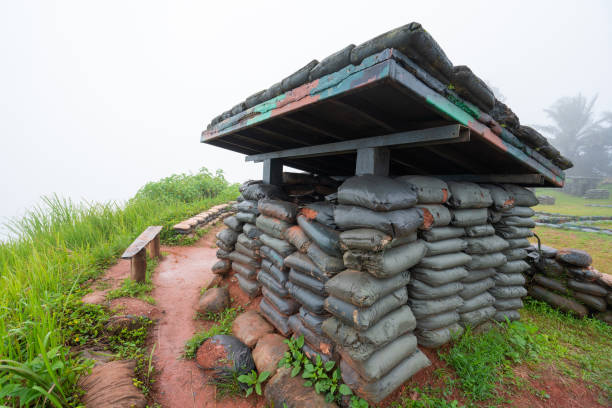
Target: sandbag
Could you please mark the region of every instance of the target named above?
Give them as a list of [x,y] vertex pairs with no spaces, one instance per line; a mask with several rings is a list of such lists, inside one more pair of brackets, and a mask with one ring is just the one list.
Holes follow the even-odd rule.
[[316,184],[316,177],[313,175],[308,173],[286,172],[282,172],[282,185],[309,184]]
[[285,260],[285,264],[288,268],[292,268],[298,271],[314,278],[320,281],[325,283],[328,279],[336,273],[329,273],[321,271],[312,261],[307,255],[297,252],[295,252],[287,257]]
[[217,233],[216,236],[217,239],[222,241],[228,246],[232,246],[237,242],[238,236],[239,234],[235,231],[229,228],[225,228]]
[[519,238],[517,239],[506,239],[509,245],[508,249],[525,248],[529,247],[530,243],[528,239],[526,238]]
[[488,190],[490,194],[493,201],[493,208],[497,211],[506,211],[514,207],[515,204],[514,199],[505,189],[500,186],[489,184],[481,184],[480,186]]
[[533,280],[537,284],[547,289],[554,290],[563,293],[567,293],[567,286],[562,282],[558,280],[550,278],[540,274],[535,274]]
[[460,324],[465,327],[469,326],[471,327],[475,327],[492,318],[496,314],[496,309],[492,306],[486,307],[469,312],[460,314]]
[[300,214],[303,215],[310,220],[315,221],[330,228],[335,229],[337,228],[334,218],[335,205],[327,202],[315,202],[307,205],[301,209]]
[[528,292],[530,296],[536,299],[544,301],[566,312],[574,314],[583,319],[588,314],[588,310],[586,307],[575,301],[556,294],[538,285],[529,286]]
[[239,221],[235,216],[230,216],[225,218],[224,217],[223,223],[230,228],[235,231],[239,233],[243,231],[242,230],[243,222]]
[[303,306],[306,309],[313,313],[318,314],[325,313],[325,298],[317,295],[306,289],[294,284],[290,280],[286,284],[286,288],[289,294]]
[[264,215],[259,215],[256,221],[256,225],[259,230],[266,234],[279,239],[283,239],[283,234],[286,229],[290,227],[290,224],[284,221]]
[[455,323],[459,322],[460,318],[459,314],[454,310],[443,313],[434,315],[425,316],[427,317],[417,318],[417,329],[424,330],[434,330],[449,326]]
[[302,307],[299,308],[299,313],[305,326],[306,326],[312,331],[320,335],[323,335],[322,326],[323,322],[330,316],[325,314],[324,316],[312,313]]
[[508,248],[508,244],[505,239],[501,238],[496,235],[491,235],[491,236],[475,238],[464,238],[467,245],[465,252],[469,254],[476,254],[480,255],[503,251]]
[[488,290],[490,293],[497,298],[501,299],[516,298],[521,298],[527,295],[527,291],[524,287],[520,286],[507,286],[503,287],[494,287]]
[[255,214],[247,212],[237,212],[235,216],[238,221],[244,224],[244,223],[248,223],[255,224],[257,216]]
[[261,289],[260,285],[257,281],[244,278],[241,274],[237,274],[233,276],[235,276],[238,282],[240,288],[251,298],[255,298],[261,293]]
[[246,223],[248,224],[243,224],[243,232],[248,238],[252,239],[256,239],[263,233],[257,229],[255,225]]
[[395,180],[412,185],[416,191],[419,204],[442,204],[447,202],[450,194],[447,183],[440,179],[433,177],[415,175],[399,176]]
[[284,239],[292,245],[299,251],[302,253],[306,253],[309,246],[311,242],[304,232],[300,227],[296,225],[289,228],[284,232]]
[[406,286],[410,280],[410,272],[406,270],[390,278],[383,279],[377,278],[366,272],[354,270],[345,270],[340,273],[325,283],[325,290],[332,296],[359,307],[367,307],[371,306],[381,298],[397,290]]
[[520,140],[535,148],[542,147],[548,144],[547,138],[542,135],[534,129],[528,126],[521,125],[514,133]]
[[536,269],[542,272],[547,276],[552,278],[556,278],[565,276],[565,268],[558,262],[554,259],[550,258],[541,258],[535,265]]
[[263,258],[267,259],[274,265],[281,270],[283,270],[285,265],[284,264],[284,259],[281,255],[271,248],[267,246],[262,246],[260,249],[260,254]]
[[230,252],[234,250],[234,245],[228,245],[224,242],[221,240],[216,240],[215,245],[222,250]]
[[260,258],[258,251],[258,250],[249,249],[240,243],[238,241],[235,245],[235,250],[248,257],[255,260],[259,260]]
[[522,227],[506,226],[496,225],[496,234],[506,239],[512,239],[525,238],[532,237],[534,233],[530,228]]
[[452,282],[444,285],[436,286],[431,286],[417,280],[412,280],[408,286],[408,291],[410,299],[425,299],[429,300],[442,298],[454,295],[460,292],[463,288],[463,284],[459,282]]
[[471,283],[475,282],[494,276],[496,272],[495,268],[485,268],[483,269],[473,270],[469,270],[467,276],[461,281],[464,283]]
[[486,208],[480,208],[476,209],[468,208],[466,209],[456,209],[451,211],[452,219],[451,224],[456,227],[467,227],[486,224],[488,217],[488,212]]
[[211,267],[211,271],[215,274],[220,275],[222,275],[228,272],[231,268],[231,262],[223,259],[218,261]]
[[487,278],[482,280],[471,283],[467,283],[463,282],[462,290],[457,294],[465,300],[470,299],[494,287],[495,283],[492,278]]
[[255,259],[237,251],[234,251],[229,254],[229,259],[234,262],[240,263],[255,269],[259,268],[260,264],[260,263],[259,259]]
[[303,201],[305,199],[311,199],[308,196],[314,195],[316,190],[315,191],[315,186],[309,184],[305,185],[296,185],[284,186],[284,190],[290,197],[294,198],[292,197],[298,198]]
[[[196,362],[199,368],[206,371],[206,375],[217,379],[238,377],[238,376],[249,373],[256,368],[250,349],[242,342],[237,338],[231,335],[218,335],[207,338],[201,347],[203,352],[215,350],[215,354],[212,358],[210,365],[203,366]],[[102,404],[94,403],[93,406],[129,406],[122,399],[117,405],[111,404]],[[109,392],[113,391],[118,392],[118,389],[107,388]],[[202,360],[196,359],[198,363]]]
[[307,251],[307,255],[318,268],[323,271],[330,276],[332,276],[337,272],[345,269],[343,259],[334,257],[327,254],[320,249],[319,246],[312,242]]
[[267,246],[271,248],[277,252],[283,258],[289,255],[294,252],[295,252],[295,248],[291,244],[286,241],[282,239],[278,239],[270,236],[266,234],[262,234],[259,238],[262,244]]
[[262,243],[257,239],[252,239],[248,237],[245,233],[241,233],[243,234],[238,235],[237,243],[239,243],[245,247],[254,250],[259,249],[262,245]]
[[254,200],[246,200],[236,203],[235,205],[236,211],[250,213],[255,215],[259,215],[258,206],[257,200],[253,201]]
[[257,273],[257,269],[235,262],[232,263],[232,268],[235,272],[239,274],[245,278],[251,280],[256,280]]
[[487,307],[493,306],[496,300],[493,296],[486,291],[471,298],[464,300],[463,305],[458,307],[457,311],[461,314],[470,312]]
[[501,252],[506,256],[507,262],[517,261],[518,260],[522,260],[526,258],[528,254],[526,250],[521,248],[517,248],[513,249],[508,249],[504,251]]
[[262,286],[262,292],[263,296],[279,311],[283,314],[288,315],[293,315],[299,310],[300,306],[296,301],[291,298],[284,298],[280,297],[275,293],[269,289],[265,286]]
[[313,347],[315,351],[322,353],[328,356],[331,356],[333,352],[333,345],[327,337],[316,334],[305,326],[298,314],[289,317],[288,323],[293,332],[296,337],[303,336],[305,341]]
[[408,243],[413,242],[417,240],[417,235],[416,231],[406,236],[399,238],[394,238],[383,232],[375,229],[361,228],[342,231],[339,236],[341,248],[345,251],[351,249],[378,252]]
[[312,69],[319,63],[316,59],[309,62],[309,63],[281,81],[281,86],[282,92],[287,92],[304,84],[308,81],[309,74]]
[[555,258],[558,252],[559,251],[555,248],[545,245],[540,245],[540,246],[539,250],[537,245],[531,245],[525,249],[529,252],[535,251],[539,251],[542,257],[547,258]]
[[318,245],[320,249],[328,255],[338,258],[342,257],[342,252],[340,248],[339,237],[339,232],[325,226],[315,221],[312,221],[300,214],[297,219],[298,224],[309,238]]
[[414,208],[384,212],[378,212],[355,206],[350,206],[340,205],[335,208],[334,217],[335,221],[340,229],[373,228],[384,232],[394,237],[401,237],[410,235],[422,225],[423,221],[423,215],[421,210]]
[[429,242],[423,241],[425,245],[427,250],[426,255],[428,257],[445,254],[452,253],[460,252],[466,249],[468,245],[464,239],[458,238],[451,239],[433,242]]
[[300,273],[294,269],[291,269],[289,275],[289,280],[295,284],[300,286],[322,297],[326,297],[327,293],[325,289],[325,283],[304,274]]
[[496,299],[494,303],[494,307],[499,311],[508,310],[517,310],[522,308],[523,307],[523,303],[521,298],[510,298],[508,299]]
[[506,257],[501,253],[492,253],[494,254],[476,255],[471,255],[471,261],[465,264],[466,269],[470,270],[485,269],[485,268],[498,267],[506,263]]
[[604,278],[609,275],[604,275],[600,272],[591,266],[582,268],[578,267],[567,266],[565,268],[567,275],[581,281],[593,282],[597,281],[601,286],[609,288],[607,289],[612,289],[612,280],[608,280],[608,283]]
[[289,223],[294,223],[298,210],[298,206],[293,203],[285,201],[265,199],[261,199],[258,203],[258,209],[261,214],[278,219],[285,221]]
[[272,306],[270,302],[264,297],[261,301],[259,306],[260,312],[266,319],[273,326],[285,337],[289,336],[291,333],[291,329],[288,323],[288,316],[284,315],[279,311]]
[[533,192],[521,186],[513,184],[503,184],[502,187],[509,193],[510,197],[514,199],[515,206],[529,207],[533,207],[539,204],[538,200]]
[[331,74],[349,65],[350,65],[350,54],[355,45],[351,44],[346,47],[325,58],[316,65],[309,73],[309,81],[313,81],[326,75]]
[[247,200],[258,201],[261,199],[272,199],[285,200],[287,197],[281,188],[275,185],[260,183],[262,184],[252,184],[247,187],[242,193],[243,197]]
[[510,322],[520,320],[520,313],[516,310],[501,310],[496,312],[493,318],[495,320],[499,322],[510,321]]
[[469,255],[462,252],[458,252],[456,253],[446,254],[427,257],[424,257],[421,261],[418,266],[420,268],[425,268],[437,270],[444,270],[461,266],[465,265],[471,262],[472,257]]
[[581,250],[575,249],[567,249],[565,248],[558,251],[556,256],[556,260],[568,264],[580,267],[588,267],[592,262],[592,257],[586,252]]
[[463,333],[465,329],[457,323],[456,323],[449,326],[434,330],[424,330],[418,329],[414,331],[420,346],[428,348],[437,348],[447,343],[455,336],[460,337]]
[[448,208],[442,205],[429,204],[431,205],[419,205],[416,207],[421,209],[423,213],[424,221],[420,228],[420,229],[424,230],[428,230],[435,227],[440,227],[449,225],[451,221],[451,214]]
[[421,281],[431,286],[438,286],[457,281],[461,281],[468,275],[468,271],[462,267],[456,267],[444,270],[437,270],[418,267],[414,267],[412,271],[413,278]]
[[[280,297],[288,297],[289,293],[287,289],[282,285],[277,282],[270,274],[263,270],[260,270],[257,275],[257,281]],[[286,282],[285,286],[288,284]]]
[[514,216],[510,216],[508,217],[503,217],[498,224],[500,226],[510,226],[530,228],[535,228],[536,224],[534,219],[530,218]]
[[448,227],[436,227],[426,231],[420,232],[423,239],[429,242],[434,242],[449,239],[462,237],[465,233],[464,228],[460,227],[446,226]]
[[371,175],[362,175],[349,178],[338,187],[338,203],[344,205],[352,205],[382,212],[388,211],[399,210],[413,207],[417,202],[417,195],[413,186],[396,181],[388,177]]
[[607,295],[607,290],[599,285],[585,282],[581,282],[570,278],[567,282],[567,287],[577,292],[581,292],[587,294],[595,296],[604,297]]
[[[324,364],[328,361],[332,361],[332,358],[324,354],[317,351],[310,345],[305,341],[302,347],[302,351],[307,358],[316,365],[317,361],[317,358],[320,358],[322,363]],[[291,338],[296,339],[295,334]]]
[[421,240],[412,243],[387,250],[384,252],[375,253],[367,251],[353,250],[345,252],[344,257],[344,264],[348,268],[366,271],[379,278],[388,278],[408,269],[420,262],[425,254],[426,248]]
[[473,103],[485,112],[492,110],[495,104],[495,97],[493,92],[484,81],[474,74],[469,67],[462,65],[453,67],[453,77],[452,82],[455,88],[455,92],[467,100]]
[[[463,305],[463,299],[458,296],[454,295],[445,298],[433,299],[410,299],[408,303],[413,313],[417,319],[417,327],[419,327],[418,322],[422,319],[428,316],[446,313],[446,312],[453,311]],[[433,328],[427,328],[431,330]]]
[[524,276],[520,273],[510,274],[499,273],[492,277],[495,282],[496,286],[524,286],[526,281]]
[[497,272],[504,274],[514,274],[521,273],[526,271],[531,267],[528,263],[523,260],[514,261],[508,262],[502,265],[497,268]]
[[535,215],[535,210],[527,206],[518,206],[515,202],[515,206],[511,209],[507,210],[502,214],[505,216],[510,216],[527,217],[531,217]]
[[489,207],[493,202],[491,195],[488,190],[482,188],[475,183],[467,182],[448,181],[447,184],[451,193],[449,200],[449,205],[454,208],[468,209],[466,208],[475,209],[483,209]]
[[281,285],[283,285],[287,282],[288,278],[288,273],[284,271],[279,269],[278,267],[268,260],[264,259],[261,263],[261,269],[265,271]]
[[468,237],[484,237],[492,235],[495,233],[495,229],[492,225],[488,224],[478,225],[465,227],[465,235]]
[[226,251],[222,249],[218,249],[216,252],[216,258],[223,259],[230,259],[230,252]]

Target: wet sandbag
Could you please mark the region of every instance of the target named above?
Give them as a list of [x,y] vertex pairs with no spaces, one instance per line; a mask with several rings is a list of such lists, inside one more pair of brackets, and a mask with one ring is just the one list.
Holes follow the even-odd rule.
[[295,252],[287,257],[285,260],[285,265],[289,268],[294,269],[302,273],[312,277],[324,283],[331,277],[336,273],[327,273],[320,270],[312,261],[307,255],[297,252]]
[[256,269],[233,261],[232,265],[232,269],[239,274],[245,278],[251,280],[256,280],[257,273]]
[[282,184],[285,185],[315,184],[316,182],[316,177],[313,175],[308,173],[286,172],[282,172]]
[[458,227],[467,227],[486,224],[488,219],[488,212],[486,208],[480,208],[476,209],[468,208],[466,209],[456,209],[451,211],[452,218],[451,225]]
[[510,226],[530,228],[535,228],[536,224],[534,219],[530,218],[513,216],[507,217],[502,217],[501,221],[495,226]]
[[[410,299],[408,303],[413,313],[417,319],[417,323],[421,319],[428,316],[442,314],[451,311],[453,311],[463,305],[463,299],[458,296],[454,295],[445,298],[433,299]],[[416,327],[419,327],[418,323]]]
[[279,269],[278,267],[268,260],[264,259],[261,263],[261,268],[265,271],[281,285],[284,285],[288,279],[288,273]]
[[[324,365],[327,361],[331,361],[333,359],[331,357],[317,351],[309,344],[305,341],[301,349],[305,356],[312,362],[313,362],[315,365],[319,357]],[[291,338],[296,339],[295,334]]]
[[211,268],[211,269],[214,274],[221,275],[227,273],[231,268],[231,262],[227,260],[221,260],[217,261]]
[[531,237],[534,235],[533,231],[529,228],[523,227],[505,226],[497,225],[496,228],[496,233],[500,236],[506,239],[515,239]]
[[281,255],[271,248],[267,246],[262,246],[260,249],[260,255],[264,258],[268,260],[278,268],[282,271],[284,268],[284,259]]
[[506,216],[531,217],[535,216],[535,210],[529,207],[525,206],[515,206],[515,207],[511,209],[504,212],[503,215]]
[[401,176],[396,178],[395,180],[405,183],[411,184],[416,190],[419,204],[442,204],[447,202],[450,194],[447,183],[440,179],[434,177],[415,175],[409,175],[407,176]]
[[431,286],[417,280],[412,280],[408,286],[408,291],[410,299],[423,299],[427,300],[444,298],[459,293],[463,288],[463,284],[459,282],[452,282],[444,285],[436,286]]
[[444,270],[462,266],[467,264],[471,261],[472,257],[469,255],[462,252],[453,253],[426,257],[422,259],[418,266],[420,268],[424,268],[438,270]]
[[236,274],[235,276],[238,282],[240,288],[251,298],[255,298],[261,293],[261,289],[260,284],[256,281],[247,279],[240,274]]
[[289,228],[284,232],[284,238],[299,251],[302,253],[306,253],[311,241],[300,227],[296,225]]
[[538,285],[532,285],[528,290],[530,296],[536,299],[544,301],[566,312],[574,314],[581,318],[585,317],[588,313],[588,309],[583,305],[575,301],[556,294]]
[[550,258],[544,258],[539,260],[539,262],[535,264],[536,269],[544,273],[547,277],[555,278],[565,276],[566,272],[566,268],[554,259]]
[[340,246],[344,251],[351,249],[378,252],[408,243],[413,242],[417,240],[417,235],[416,231],[404,237],[398,238],[393,238],[389,235],[381,231],[375,229],[359,228],[341,232],[339,237],[340,239]]
[[244,224],[244,223],[248,223],[255,224],[257,216],[255,214],[247,212],[237,212],[235,216],[238,221]]
[[466,269],[473,270],[498,267],[506,263],[506,257],[501,253],[492,253],[494,254],[476,255],[472,255],[471,261],[465,264]]
[[456,238],[451,239],[433,242],[429,242],[423,241],[427,249],[426,255],[427,257],[445,254],[452,253],[460,252],[466,249],[468,246],[467,242],[464,239]]
[[251,213],[255,215],[259,215],[258,206],[257,200],[254,201],[250,200],[245,200],[236,204],[235,207],[237,211],[242,212]]
[[415,334],[418,340],[418,344],[423,347],[430,348],[438,348],[449,342],[454,336],[458,337],[462,335],[464,331],[463,327],[456,323],[449,326],[434,330],[423,330],[419,329],[415,330]]
[[414,208],[385,212],[378,212],[355,206],[348,206],[340,205],[336,207],[334,215],[336,223],[340,229],[346,230],[360,228],[371,228],[379,230],[388,234],[394,237],[401,237],[410,235],[422,225],[423,221],[423,215],[421,210]]
[[382,212],[405,209],[413,207],[417,202],[417,195],[413,186],[396,181],[388,177],[371,175],[361,175],[348,178],[338,189],[338,203],[344,205],[349,205],[361,207]]
[[573,297],[585,304],[589,308],[600,312],[604,312],[607,307],[605,299],[601,297],[593,296],[593,295],[581,292],[574,292]]
[[433,204],[427,205],[422,205],[420,204],[416,207],[422,209],[424,221],[420,228],[420,229],[424,230],[428,230],[435,227],[439,227],[448,226],[452,220],[451,214],[448,208],[442,205],[437,205]]
[[300,273],[294,269],[291,269],[289,275],[289,280],[295,284],[307,289],[316,294],[322,297],[326,297],[327,293],[325,289],[325,283],[304,274]]
[[419,263],[424,257],[426,250],[425,244],[421,240],[381,252],[375,253],[367,251],[351,250],[344,253],[344,264],[348,268],[366,271],[379,278],[388,278],[396,275],[401,272],[406,270]]
[[402,361],[414,353],[417,349],[417,338],[411,333],[401,336],[375,352],[366,360],[362,362],[352,360],[348,354],[340,347],[339,352],[345,362],[351,366],[361,377],[367,381],[374,381],[381,378],[390,371]]
[[465,300],[472,298],[494,287],[495,283],[492,278],[487,278],[480,281],[469,283],[463,283],[462,290],[457,294]]
[[459,314],[454,310],[448,312],[433,315],[425,316],[417,319],[417,329],[424,330],[434,330],[449,326],[455,323],[459,322],[460,318]]
[[500,322],[511,321],[509,322],[520,320],[520,313],[516,310],[505,310],[501,311],[497,311],[493,317],[496,321]]
[[529,126],[525,126],[521,125],[514,133],[520,140],[526,143],[530,146],[537,148],[547,146],[548,142],[547,138],[542,135],[537,131]]
[[322,353],[328,356],[331,356],[333,352],[333,345],[327,337],[316,334],[305,326],[299,315],[296,314],[292,316],[288,320],[289,325],[296,337],[304,336],[304,340],[314,348],[314,350]]
[[539,204],[538,200],[533,192],[521,186],[513,184],[503,184],[502,186],[510,195],[514,200],[515,206],[533,207]]
[[397,365],[383,377],[375,382],[367,382],[359,377],[359,374],[355,371],[342,359],[340,365],[343,381],[359,396],[374,403],[378,403],[394,391],[417,372],[432,364],[429,360],[418,348],[411,356],[405,359]]
[[533,280],[537,284],[545,288],[563,293],[567,293],[568,290],[566,285],[562,282],[558,280],[550,278],[540,274],[535,274]]
[[295,248],[291,244],[284,240],[272,237],[266,234],[262,234],[259,239],[263,244],[275,250],[278,254],[284,258],[294,252],[295,252]]
[[[234,336],[230,335],[217,334],[206,339],[201,346],[202,350],[198,352],[198,357],[203,354],[211,359],[206,361],[204,367],[198,363],[202,360],[198,358],[196,363],[199,368],[205,371],[207,376],[218,379],[225,378],[234,378],[249,373],[256,368],[253,359],[251,351],[248,346]],[[86,404],[89,406],[129,406],[136,407],[135,403],[130,405],[125,402],[127,398],[116,399],[117,403],[100,403]],[[108,392],[113,389],[107,388]],[[119,390],[115,388],[115,393]]]
[[492,306],[495,304],[495,298],[490,294],[486,290],[484,292],[478,295],[468,299],[464,300],[463,304],[456,310],[460,313],[467,313],[479,309]]
[[216,257],[220,259],[230,259],[230,252],[222,249],[218,249],[216,252]]
[[455,92],[461,96],[474,104],[485,112],[492,110],[495,104],[495,97],[493,92],[484,81],[474,74],[468,66],[461,65],[453,67],[453,75],[452,82],[455,88]]
[[299,313],[305,326],[306,326],[311,330],[319,335],[323,335],[322,326],[323,322],[331,316],[325,314],[324,316],[312,313],[300,306]]
[[524,272],[530,268],[529,264],[523,260],[507,262],[496,269],[498,273],[505,274],[515,274]]
[[475,183],[467,182],[460,182],[450,181],[447,182],[451,195],[449,199],[449,205],[454,208],[467,209],[467,208],[474,209],[480,209],[489,207],[493,202],[491,195],[488,190],[482,188]]
[[285,337],[289,336],[291,334],[291,330],[288,323],[288,316],[284,315],[279,311],[272,306],[270,302],[264,297],[261,301],[259,306],[261,314]]
[[285,286],[278,283],[270,274],[263,270],[260,270],[257,275],[257,281],[281,298],[289,296],[289,291],[284,287],[288,284],[286,282]]
[[235,250],[255,260],[259,260],[260,258],[258,251],[258,250],[249,249],[240,243],[238,241],[235,245]]
[[238,236],[237,243],[239,243],[245,247],[254,250],[259,249],[262,245],[261,241],[257,239],[253,239],[249,238],[246,234],[243,233]]
[[243,231],[246,236],[251,239],[256,239],[263,233],[257,229],[255,225],[251,224],[244,224],[243,227]]
[[314,242],[328,255],[339,258],[342,257],[342,252],[340,248],[339,237],[339,232],[325,226],[315,221],[310,220],[301,214],[297,219],[298,224],[306,235]]
[[506,256],[508,262],[516,261],[518,260],[522,260],[526,258],[528,254],[526,250],[521,248],[517,248],[513,249],[509,249],[501,252]]
[[239,221],[235,216],[230,216],[225,218],[224,217],[223,223],[230,228],[235,231],[239,233],[243,231],[242,230],[243,222]]
[[260,261],[257,259],[252,258],[244,254],[237,251],[234,251],[230,253],[229,258],[231,261],[243,264],[244,265],[257,269],[260,265]]
[[292,315],[299,311],[300,305],[296,301],[290,298],[284,298],[280,297],[275,293],[269,289],[265,286],[262,286],[262,292],[263,296],[279,311],[283,314],[288,315]]
[[486,321],[494,317],[496,310],[494,306],[489,306],[469,312],[460,314],[460,324],[464,326],[476,327]]
[[308,82],[309,72],[319,63],[316,59],[309,62],[309,63],[281,81],[281,89],[283,93],[287,92],[304,84]]
[[229,228],[225,228],[217,233],[216,236],[217,239],[223,241],[226,245],[231,246],[232,246],[237,242],[238,236],[239,234],[235,231]]
[[216,240],[215,245],[219,248],[224,249],[222,250],[230,252],[234,250],[234,245],[228,245],[224,242],[221,240]]
[[396,309],[407,302],[408,298],[406,288],[402,287],[394,292],[383,297],[369,307],[365,308],[360,308],[337,298],[330,296],[325,299],[325,308],[327,311],[341,320],[346,324],[351,326],[359,330],[366,330],[390,312]]
[[317,267],[328,275],[333,276],[337,272],[345,269],[344,263],[342,258],[338,258],[331,256],[327,254],[319,248],[319,246],[312,242],[307,251],[307,255]]
[[418,267],[412,269],[413,278],[421,281],[431,286],[439,286],[464,279],[468,275],[468,271],[462,267],[456,267],[444,270],[437,270]]
[[377,278],[366,272],[354,270],[345,270],[326,282],[325,287],[330,296],[332,296],[359,307],[367,307],[371,306],[381,298],[397,290],[406,286],[410,280],[410,272],[406,270],[390,278],[383,279]]
[[585,267],[589,266],[592,262],[592,257],[586,252],[581,250],[564,248],[558,251],[556,256],[556,260],[568,264],[580,267]]
[[468,237],[474,237],[472,238],[480,237],[484,237],[489,236],[495,234],[495,229],[492,225],[488,224],[478,225],[473,226],[465,227],[465,235]]
[[474,270],[469,270],[467,276],[461,280],[464,283],[471,283],[479,281],[486,278],[494,276],[496,272],[495,268],[486,268],[482,269]]
[[527,295],[527,291],[524,287],[520,286],[513,286],[497,287],[497,286],[490,289],[489,290],[490,293],[497,298],[502,299],[515,298],[519,298],[523,297]]
[[575,291],[585,293],[590,295],[603,297],[607,295],[607,290],[601,286],[594,284],[585,282],[581,282],[570,278],[567,282],[567,287]]
[[506,211],[514,207],[515,203],[514,199],[503,187],[495,185],[489,184],[480,184],[481,188],[484,188],[488,190],[490,194],[493,201],[493,208],[497,211]]
[[350,54],[355,45],[351,44],[346,47],[325,58],[321,61],[310,71],[309,80],[313,81],[327,75],[335,72],[351,64],[350,59]]
[[467,245],[465,252],[469,254],[477,254],[481,255],[496,252],[500,252],[508,248],[508,244],[505,239],[501,238],[495,234],[491,236],[475,238],[465,238]]
[[306,205],[301,209],[300,214],[303,215],[310,220],[319,222],[321,224],[333,229],[337,228],[334,218],[335,205],[327,202],[315,202]]
[[317,314],[321,314],[325,313],[325,298],[317,295],[306,289],[294,284],[289,280],[286,284],[286,288],[290,295],[297,301],[306,309],[313,313]]
[[526,282],[525,277],[521,273],[509,274],[499,273],[492,277],[495,282],[496,286],[524,286]]
[[285,201],[265,199],[263,199],[258,202],[258,209],[261,214],[278,219],[291,223],[294,223],[298,210],[298,206],[293,203]]
[[290,227],[290,224],[284,221],[264,215],[260,215],[256,221],[256,225],[259,230],[266,234],[279,239],[283,239],[283,234],[286,229]]
[[504,310],[517,310],[522,308],[523,307],[523,303],[521,298],[510,298],[508,299],[496,299],[494,303],[494,307],[499,311]]
[[460,227],[446,226],[448,227],[436,227],[426,231],[421,232],[422,238],[429,242],[434,242],[449,239],[462,237],[465,233],[464,228]]
[[247,187],[242,193],[243,197],[247,200],[258,201],[262,199],[272,199],[285,200],[287,197],[281,188],[277,186],[269,184],[265,184],[252,184]]
[[612,281],[605,283],[605,277],[608,276],[601,273],[595,269],[591,266],[583,268],[577,267],[568,266],[564,268],[569,276],[577,279],[575,280],[592,282],[596,281],[603,286],[609,288],[607,289],[612,289]]
[[517,239],[506,239],[509,245],[508,249],[525,248],[529,247],[530,243],[528,239],[526,238],[519,238]]

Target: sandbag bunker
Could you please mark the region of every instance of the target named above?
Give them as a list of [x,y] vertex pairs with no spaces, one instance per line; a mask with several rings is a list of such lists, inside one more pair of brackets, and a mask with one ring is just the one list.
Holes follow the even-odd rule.
[[[430,362],[418,347],[439,348],[469,327],[478,329],[492,322],[520,319],[521,298],[527,294],[523,273],[529,266],[524,260],[534,224],[529,221],[537,200],[531,191],[515,185],[496,185],[446,181],[428,176],[403,176],[395,178],[367,175],[350,177],[341,182],[330,178],[320,179],[310,174],[284,173],[282,187],[252,181],[243,184],[234,215],[223,220],[227,227],[217,234],[220,259],[212,271],[222,275],[233,269],[241,289],[253,299],[261,294],[260,313],[284,336],[305,337],[303,350],[308,357],[339,362],[344,382],[370,402],[379,402]],[[324,182],[325,192],[335,192],[325,196],[303,185]]]

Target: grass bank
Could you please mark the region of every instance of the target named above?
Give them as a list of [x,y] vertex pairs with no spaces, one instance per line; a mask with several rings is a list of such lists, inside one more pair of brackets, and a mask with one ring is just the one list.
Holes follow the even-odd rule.
[[[541,212],[558,213],[566,215],[585,216],[612,216],[612,208],[606,207],[589,207],[584,204],[612,205],[612,198],[608,199],[586,199],[567,194],[558,189],[548,188],[538,188],[535,192],[539,195],[547,195],[555,197],[555,205],[539,205],[533,208],[537,211]],[[607,189],[612,191],[612,185],[605,185],[598,187]]]

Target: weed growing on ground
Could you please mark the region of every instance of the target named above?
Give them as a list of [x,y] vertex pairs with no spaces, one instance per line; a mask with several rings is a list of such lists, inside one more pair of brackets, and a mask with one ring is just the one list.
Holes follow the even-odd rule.
[[215,322],[210,328],[197,333],[190,339],[186,343],[184,348],[183,357],[186,359],[191,359],[195,358],[197,350],[203,342],[212,336],[226,334],[231,334],[231,329],[233,322],[239,313],[243,311],[241,307],[236,308],[227,308],[219,313],[209,313],[206,315],[206,319]]
[[237,372],[232,370],[232,371],[227,373],[211,376],[207,383],[216,387],[216,391],[215,396],[217,400],[221,400],[228,397],[239,397],[244,395],[239,381]]
[[137,282],[129,278],[123,280],[121,287],[108,292],[107,297],[110,300],[123,297],[139,298],[151,304],[155,304],[155,300],[150,296],[148,294],[154,287],[152,280],[152,275],[158,264],[158,260],[154,258],[148,258],[147,262],[145,282]]
[[247,385],[246,392],[246,398],[254,392],[258,395],[262,396],[262,384],[267,380],[271,373],[268,370],[258,374],[254,369],[250,373],[241,375],[237,378],[239,382]]
[[428,386],[424,388],[415,387],[403,393],[399,400],[400,401],[394,401],[391,406],[394,408],[469,408],[464,405],[460,405],[457,400],[447,401],[446,390],[440,388]]

